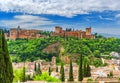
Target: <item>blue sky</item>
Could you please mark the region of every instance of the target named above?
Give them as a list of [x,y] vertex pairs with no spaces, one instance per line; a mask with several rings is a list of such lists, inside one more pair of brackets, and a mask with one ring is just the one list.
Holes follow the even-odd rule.
[[85,30],[86,27],[92,27],[92,32],[95,33],[95,32],[105,34],[112,34],[113,36],[117,35],[118,37],[120,34],[120,0],[0,0],[0,27],[9,28],[15,28],[19,25],[22,27],[20,28],[33,29],[37,29],[49,31],[53,31],[55,26],[60,26],[64,28],[73,28],[77,30],[81,30],[79,29]]

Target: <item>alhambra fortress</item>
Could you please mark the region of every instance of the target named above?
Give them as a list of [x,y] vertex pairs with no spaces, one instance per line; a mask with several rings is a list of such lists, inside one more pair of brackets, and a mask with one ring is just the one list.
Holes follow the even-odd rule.
[[18,28],[11,28],[9,32],[7,33],[5,33],[5,37],[8,39],[12,40],[21,39],[26,39],[39,38],[43,36],[41,35],[40,34],[41,30],[31,30],[21,29],[19,25]]
[[86,38],[91,39],[95,38],[95,36],[91,34],[91,27],[87,28],[86,27],[86,31],[78,30],[73,30],[69,29],[63,30],[62,27],[57,27],[59,26],[55,27],[55,32],[51,33],[51,36],[56,36],[69,37],[83,38]]
[[[12,40],[21,39],[26,39],[39,38],[43,37],[44,38],[48,38],[48,36],[41,34],[42,30],[36,30],[30,29],[32,30],[21,29],[19,25],[17,28],[12,28],[8,31],[10,32],[5,33],[5,37],[8,39]],[[81,38],[79,39],[83,38],[94,39],[95,37],[95,36],[91,34],[91,27],[87,28],[86,27],[86,31],[78,30],[73,30],[69,29],[63,30],[62,27],[56,26],[55,29],[55,31],[50,33],[50,36],[55,36],[68,37],[72,37]]]

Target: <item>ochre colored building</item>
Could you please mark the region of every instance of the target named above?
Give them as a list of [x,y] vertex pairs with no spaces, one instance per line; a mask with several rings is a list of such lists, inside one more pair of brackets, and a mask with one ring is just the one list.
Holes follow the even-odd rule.
[[69,37],[83,38],[94,39],[95,37],[95,36],[91,34],[91,27],[87,28],[86,27],[86,31],[78,30],[75,31],[70,29],[68,30],[63,30],[62,27],[57,26],[56,28],[55,26],[55,32],[53,32],[52,31],[51,36],[56,36]]
[[14,28],[10,29],[9,33],[5,33],[5,35],[7,39],[16,40],[17,38],[24,39],[30,39],[35,38],[39,38],[43,35],[40,34],[41,30],[29,30],[21,29],[19,25],[18,28]]

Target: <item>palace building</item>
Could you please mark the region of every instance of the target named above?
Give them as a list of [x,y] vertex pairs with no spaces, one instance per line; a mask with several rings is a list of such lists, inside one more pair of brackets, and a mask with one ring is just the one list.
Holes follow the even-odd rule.
[[[41,30],[36,30],[32,29],[32,30],[21,29],[19,25],[18,28],[12,28],[8,31],[10,32],[5,33],[6,40],[7,39],[13,40],[20,39],[27,39],[38,38],[45,37],[43,38],[48,38],[48,37],[42,34],[39,34],[43,31]],[[69,37],[75,37],[80,39],[83,38],[94,39],[95,37],[91,32],[91,27],[87,28],[86,27],[86,31],[78,30],[73,30],[69,29],[63,30],[62,27],[57,26],[56,25],[55,30],[53,33],[52,31],[50,35],[53,36]]]
[[94,39],[95,37],[91,32],[91,27],[87,28],[86,27],[86,31],[78,30],[73,30],[69,29],[63,30],[62,27],[56,26],[55,28],[55,32],[53,32],[52,31],[51,36],[57,36],[68,37],[72,37],[81,38],[79,39],[83,38]]
[[20,39],[26,39],[39,38],[44,36],[40,34],[41,30],[31,30],[21,29],[19,25],[18,28],[11,28],[9,32],[10,33],[5,33],[6,40],[7,39],[13,40]]

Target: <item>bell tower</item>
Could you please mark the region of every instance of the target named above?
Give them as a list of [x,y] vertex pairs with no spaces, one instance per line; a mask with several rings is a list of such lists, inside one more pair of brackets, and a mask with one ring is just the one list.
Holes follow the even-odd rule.
[[91,35],[91,27],[87,28],[86,29],[86,35]]

